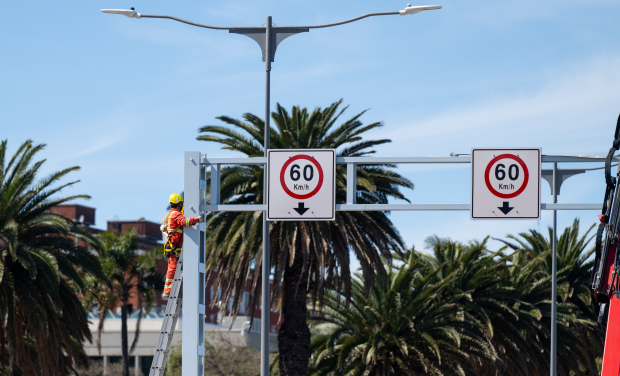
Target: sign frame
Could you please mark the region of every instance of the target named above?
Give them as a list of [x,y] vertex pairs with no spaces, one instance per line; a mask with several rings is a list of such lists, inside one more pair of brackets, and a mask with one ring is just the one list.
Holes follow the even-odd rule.
[[[541,190],[542,168],[542,148],[538,147],[471,147],[471,154],[470,215],[470,220],[541,220]],[[488,190],[490,194],[496,197],[500,200],[507,200],[502,202],[503,207],[498,207],[499,211],[503,212],[505,208],[509,213],[512,209],[508,204],[508,200],[513,199],[521,194],[527,189],[527,185],[533,183],[537,184],[536,201],[536,215],[522,216],[518,211],[514,211],[520,215],[515,217],[513,212],[509,217],[507,212],[504,216],[496,215],[474,215],[476,204],[475,198],[477,189]],[[503,194],[494,189],[489,181],[489,174],[492,166],[496,161],[507,158],[515,160],[522,168],[524,179],[524,183],[515,192]],[[476,167],[476,152],[490,152],[496,151],[498,155],[488,162],[485,168],[483,181],[478,181],[475,175]],[[537,175],[527,169],[526,164],[518,155],[519,151],[524,152],[537,152]],[[528,192],[529,196],[534,193]]]
[[[336,149],[267,149],[267,165],[266,192],[265,196],[266,206],[266,217],[268,221],[335,221],[336,193]],[[311,192],[305,195],[297,194],[290,191],[284,184],[284,172],[290,163],[299,159],[309,159],[302,156],[314,153],[331,153],[331,161],[327,164],[332,170],[331,174],[327,171],[323,172],[326,166],[326,163],[320,163],[311,156],[311,161],[317,168],[317,173],[319,180],[317,187]],[[285,199],[288,201],[294,200],[298,203],[300,210],[313,208],[305,208],[305,200],[310,200],[320,192],[325,192],[325,188],[330,190],[331,203],[329,215],[325,215],[310,217],[304,217],[302,213],[299,217],[294,217],[289,213],[287,217],[274,213],[275,209],[272,205],[279,201],[277,197],[271,197],[272,193],[275,194],[276,189],[271,189],[273,174],[279,175],[277,180],[280,181],[281,190],[289,196]],[[284,153],[293,155],[282,167],[275,171],[273,159],[276,153]],[[296,210],[292,206],[290,210]]]

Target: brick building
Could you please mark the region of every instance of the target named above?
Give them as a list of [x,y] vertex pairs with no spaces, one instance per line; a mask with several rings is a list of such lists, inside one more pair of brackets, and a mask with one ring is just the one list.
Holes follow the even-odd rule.
[[[62,205],[58,205],[51,208],[51,212],[59,214],[76,222],[81,229],[85,230],[91,234],[95,235],[101,232],[101,230],[94,228],[95,222],[95,208],[93,208],[81,205],[71,204],[64,204]],[[79,245],[84,246],[88,245],[83,240],[79,240]]]
[[138,220],[126,220],[122,221],[118,220],[107,221],[107,231],[120,235],[128,232],[135,227],[138,238],[138,249],[143,250],[147,250],[162,245],[162,234],[160,230],[160,224],[158,223],[147,221],[143,217]]
[[51,210],[52,212],[60,214],[74,221],[83,226],[90,228],[95,225],[95,208],[93,208],[81,205],[71,204],[64,204],[55,206]]

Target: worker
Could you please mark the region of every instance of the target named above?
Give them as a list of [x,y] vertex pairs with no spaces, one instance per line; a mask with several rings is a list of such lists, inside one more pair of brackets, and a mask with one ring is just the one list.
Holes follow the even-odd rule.
[[167,215],[161,227],[161,231],[167,234],[167,239],[164,245],[164,254],[168,259],[168,265],[165,284],[164,288],[163,297],[169,297],[171,290],[178,262],[179,255],[182,250],[183,238],[183,227],[192,226],[200,222],[204,222],[203,216],[192,218],[185,218],[183,214],[183,199],[181,195],[173,192],[169,198],[171,209]]

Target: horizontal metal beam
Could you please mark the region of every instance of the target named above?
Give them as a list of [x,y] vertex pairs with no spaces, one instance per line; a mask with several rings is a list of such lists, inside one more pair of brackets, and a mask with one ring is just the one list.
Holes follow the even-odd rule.
[[[363,165],[382,164],[467,164],[471,163],[471,156],[456,156],[454,157],[336,157],[336,164],[354,163]],[[542,155],[542,162],[605,162],[606,155],[592,155],[584,154],[582,155]],[[239,164],[243,165],[258,164],[263,164],[267,163],[267,159],[263,157],[251,158],[242,157],[222,158],[210,158],[206,157],[202,159],[201,163],[206,165],[215,164]],[[616,161],[620,160],[620,156],[617,156],[612,159]]]
[[602,204],[588,203],[541,203],[541,210],[596,210],[598,211],[602,210]]
[[[393,164],[418,163],[470,163],[471,159],[468,155],[467,157],[336,157],[336,164],[359,163],[367,165],[372,164],[384,164],[388,163]],[[201,164],[266,164],[266,157],[249,158],[239,157],[241,158],[203,158]]]
[[[542,155],[542,162],[605,162],[607,155],[582,154],[578,155]],[[620,156],[615,156],[612,160],[616,161],[620,160]]]
[[[336,211],[470,211],[470,204],[336,204]],[[602,204],[588,203],[567,203],[565,204],[541,203],[541,210],[602,210]],[[266,210],[266,205],[200,205],[200,211],[261,211]]]
[[[339,211],[470,211],[470,204],[357,204],[355,205],[336,205],[336,210]],[[602,204],[579,203],[573,204],[567,203],[565,204],[541,203],[541,210],[602,210]]]
[[375,164],[414,164],[419,163],[423,164],[442,163],[471,163],[471,157],[467,156],[458,157],[336,157],[336,163],[339,164],[353,163],[366,165]]
[[468,204],[336,204],[336,211],[470,211],[470,205]]
[[200,211],[262,211],[266,210],[266,205],[262,204],[255,204],[247,205],[200,205]]
[[265,157],[259,157],[253,158],[243,157],[221,158],[212,158],[206,157],[201,159],[201,164],[211,165],[212,164],[239,164],[243,165],[260,164],[265,164],[267,160]]

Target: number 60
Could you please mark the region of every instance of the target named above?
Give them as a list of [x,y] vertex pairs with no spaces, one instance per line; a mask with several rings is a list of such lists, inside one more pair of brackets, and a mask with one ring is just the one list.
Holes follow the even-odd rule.
[[[308,181],[312,180],[314,174],[314,170],[312,165],[306,165],[303,170],[303,176],[306,181]],[[299,171],[300,167],[300,166],[296,164],[291,167],[290,173],[290,177],[293,181],[297,181],[300,179],[301,175]]]
[[[512,180],[514,181],[518,179],[519,175],[519,166],[516,164],[511,164],[509,168],[508,169],[508,177]],[[502,180],[506,177],[505,166],[504,164],[498,164],[495,169],[495,175],[496,179],[501,181]],[[514,171],[514,176],[513,174]]]

